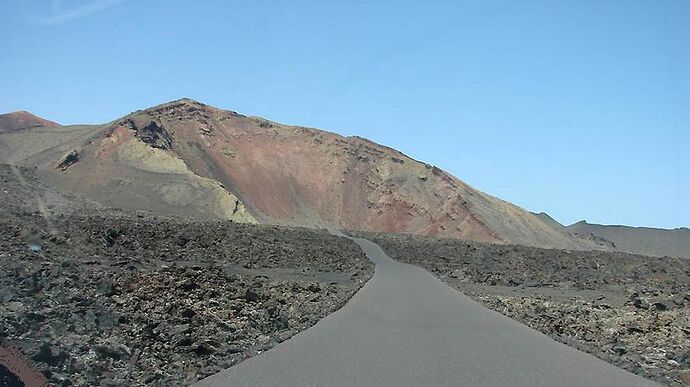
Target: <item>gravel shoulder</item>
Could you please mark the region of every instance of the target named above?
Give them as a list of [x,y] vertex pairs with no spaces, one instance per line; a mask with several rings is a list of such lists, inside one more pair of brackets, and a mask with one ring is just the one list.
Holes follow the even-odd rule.
[[69,386],[187,385],[262,352],[306,329],[345,304],[373,274],[373,265],[352,241],[317,230],[220,222],[205,222],[109,209],[43,185],[35,179],[30,171],[0,167],[1,194],[0,225],[0,340],[21,351],[35,363],[52,384]]
[[440,239],[403,235],[359,233],[378,244],[394,259],[422,267],[453,287],[489,308],[526,324],[563,343],[594,355],[608,362],[652,380],[672,386],[683,386],[684,381],[690,382],[690,260],[675,258],[657,258],[621,253],[554,250],[508,245],[496,245],[448,239]]

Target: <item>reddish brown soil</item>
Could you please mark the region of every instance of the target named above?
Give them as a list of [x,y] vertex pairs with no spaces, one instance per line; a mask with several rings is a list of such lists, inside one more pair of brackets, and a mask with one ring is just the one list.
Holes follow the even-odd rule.
[[[473,189],[454,177],[435,167],[416,161],[397,151],[358,137],[345,138],[336,134],[309,128],[282,125],[259,118],[249,117],[217,109],[189,100],[180,100],[133,114],[122,121],[139,130],[153,122],[165,129],[173,140],[172,150],[187,163],[194,172],[221,182],[243,200],[257,218],[279,223],[298,224],[330,224],[349,229],[401,232],[499,242],[507,240],[477,213],[481,206],[491,205],[495,199]],[[532,215],[512,206],[508,215],[528,218]],[[542,227],[543,223],[537,220],[536,227]]]
[[0,116],[0,133],[35,127],[56,127],[60,126],[59,124],[36,116],[31,113],[24,111],[20,111],[1,115]]

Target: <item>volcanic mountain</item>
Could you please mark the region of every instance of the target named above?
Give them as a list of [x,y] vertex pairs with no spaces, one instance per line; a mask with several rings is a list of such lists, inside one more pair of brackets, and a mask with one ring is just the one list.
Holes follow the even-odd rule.
[[576,249],[607,248],[576,237],[563,228],[555,227],[534,214],[477,190],[439,168],[413,159],[398,151],[359,137],[349,137],[311,128],[285,125],[216,108],[188,99],[182,99],[133,113],[104,125],[61,126],[38,118],[40,125],[24,124],[25,129],[15,130],[17,120],[0,119],[0,162],[33,167],[45,182],[115,207],[142,209],[168,214],[239,221],[310,226],[332,225],[343,229],[405,233],[493,242]]
[[31,113],[24,111],[17,112],[0,115],[0,133],[13,131],[30,128],[43,127],[56,127],[61,125],[56,123],[36,116]]

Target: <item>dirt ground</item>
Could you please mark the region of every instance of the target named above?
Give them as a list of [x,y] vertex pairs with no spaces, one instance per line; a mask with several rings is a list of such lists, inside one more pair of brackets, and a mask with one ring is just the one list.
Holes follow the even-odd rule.
[[592,354],[629,371],[671,386],[682,386],[685,378],[690,379],[690,260],[675,258],[657,258],[621,253],[554,250],[402,235],[382,234],[364,234],[377,243],[392,257],[401,261],[421,266],[447,283],[491,309],[522,322],[566,344]]

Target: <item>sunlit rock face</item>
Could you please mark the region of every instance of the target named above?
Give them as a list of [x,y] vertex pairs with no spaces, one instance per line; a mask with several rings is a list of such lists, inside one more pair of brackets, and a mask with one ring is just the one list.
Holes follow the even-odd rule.
[[[563,229],[551,225],[523,209],[474,189],[441,169],[413,159],[398,151],[359,137],[346,137],[316,129],[285,125],[216,108],[188,99],[182,99],[133,113],[105,125],[31,129],[21,136],[10,134],[1,136],[0,146],[22,149],[21,154],[8,151],[8,161],[36,167],[44,179],[65,189],[81,192],[94,199],[117,207],[143,209],[169,214],[240,221],[312,226],[330,225],[345,229],[407,233],[494,242],[568,248],[588,248],[592,243],[575,238]],[[46,140],[48,131],[56,140]],[[78,155],[66,161],[65,155]]]

